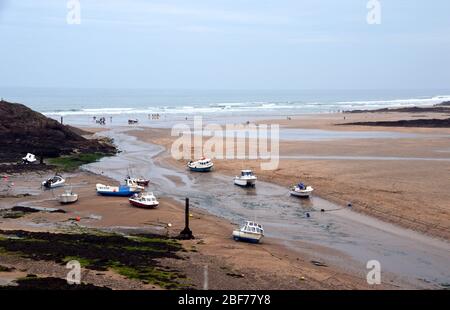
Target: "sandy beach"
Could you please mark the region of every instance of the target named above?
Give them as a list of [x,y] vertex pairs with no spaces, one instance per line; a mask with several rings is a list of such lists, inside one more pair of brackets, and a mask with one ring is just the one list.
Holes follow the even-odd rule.
[[[36,184],[55,172],[46,171],[8,175],[15,187],[2,195],[0,209],[15,206],[34,206],[63,209],[66,213],[35,212],[16,219],[2,218],[0,222],[2,231],[18,231],[65,233],[91,229],[123,234],[150,233],[173,238],[184,228],[184,197],[191,197],[191,225],[195,240],[180,241],[183,249],[179,254],[181,259],[160,258],[158,267],[175,270],[184,276],[178,282],[191,288],[204,289],[206,271],[208,289],[368,289],[435,288],[446,284],[446,276],[432,280],[426,264],[420,267],[421,251],[428,251],[437,272],[444,267],[449,244],[426,236],[438,237],[448,241],[450,221],[450,197],[445,189],[449,187],[448,129],[362,128],[358,126],[336,126],[343,123],[362,119],[383,117],[395,119],[392,115],[359,114],[344,118],[342,114],[291,117],[287,120],[260,121],[261,124],[278,123],[285,129],[319,130],[327,139],[280,141],[281,165],[274,171],[262,171],[259,160],[215,160],[215,170],[212,177],[195,175],[186,171],[184,160],[175,161],[168,152],[175,137],[170,137],[170,129],[141,127],[83,128],[99,135],[114,139],[121,150],[117,156],[106,158],[65,176],[81,198],[76,204],[61,207],[54,199],[58,191],[41,191]],[[277,229],[258,246],[233,241],[230,234],[247,211],[241,207],[262,194],[261,203],[272,191],[284,199],[277,204],[300,205],[301,209],[288,216],[273,209],[266,216],[278,218],[268,226]],[[158,195],[160,206],[154,210],[133,209],[125,198],[99,197],[95,192],[95,183],[116,184],[131,168],[151,178],[150,189]],[[64,278],[65,270],[59,262],[46,262],[9,255],[0,255],[0,266],[14,268],[14,272],[0,272],[0,281],[8,283],[27,274]],[[245,168],[253,168],[259,179],[256,192],[241,192],[229,186],[236,193],[236,203],[228,206],[229,210],[214,206],[213,186],[219,186]],[[384,271],[382,285],[370,286],[366,281],[365,256],[385,252],[386,259],[396,251],[399,242],[404,243],[399,251],[411,257],[410,264],[405,264],[405,270],[397,272]],[[111,270],[99,272],[84,268],[86,283],[116,289],[163,289],[161,285],[128,278]],[[313,185],[316,191],[311,203],[290,198],[282,191],[300,180]],[[351,138],[353,132],[373,132],[376,136],[369,138]],[[305,211],[313,214],[313,223],[305,223]],[[300,238],[287,236],[299,229],[304,233]],[[350,137],[334,137],[336,132],[350,133]],[[365,246],[356,244],[365,240],[375,243]],[[386,263],[396,270],[396,259]],[[379,132],[388,132],[392,137],[377,136]],[[204,189],[211,181],[211,195]],[[421,275],[415,274],[414,267],[422,268]],[[318,216],[322,207],[328,215]],[[387,245],[379,239],[392,238]],[[413,136],[395,136],[396,132]],[[350,201],[353,205],[350,211],[346,206]],[[334,233],[330,225],[338,225]],[[359,230],[353,238],[352,229]],[[371,253],[370,246],[379,248]],[[203,188],[205,195],[196,191]],[[367,232],[360,231],[367,226]]]
[[[357,132],[386,132],[416,134],[418,136],[391,138],[336,139],[331,135],[330,139],[311,141],[280,141],[280,166],[274,171],[260,170],[260,160],[215,160],[216,171],[231,176],[236,175],[242,168],[252,168],[260,179],[287,187],[302,180],[316,188],[317,195],[343,206],[351,203],[354,210],[417,231],[450,240],[450,193],[445,189],[450,187],[449,139],[450,129],[420,128],[392,128],[357,126],[337,126],[347,123],[365,120],[393,120],[416,117],[412,114],[396,113],[365,113],[363,114],[336,114],[293,117],[289,120],[275,120],[259,121],[260,124],[280,124],[280,128]],[[168,129],[146,129],[130,133],[142,140],[161,145],[168,149],[176,137],[171,137]],[[176,161],[166,154],[161,160],[170,165],[184,166],[186,161]]]

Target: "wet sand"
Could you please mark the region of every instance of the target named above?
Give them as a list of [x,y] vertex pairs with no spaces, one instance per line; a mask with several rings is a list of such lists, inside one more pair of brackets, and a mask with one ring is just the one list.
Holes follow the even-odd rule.
[[[447,153],[442,151],[448,148],[447,130],[441,131],[420,129],[415,131],[426,136],[386,140],[380,139],[349,139],[351,140],[303,142],[305,147],[298,149],[299,141],[282,141],[280,147],[282,154],[300,154],[311,145],[316,152],[301,160],[292,159],[282,161],[280,167],[275,171],[260,171],[259,162],[241,161],[215,161],[215,175],[235,176],[242,168],[252,168],[263,181],[281,185],[279,191],[301,179],[315,186],[319,196],[342,208],[350,201],[353,206],[351,212],[341,211],[346,213],[344,217],[360,223],[354,227],[349,221],[329,220],[326,225],[338,225],[335,234],[351,234],[358,231],[354,239],[347,236],[342,244],[328,244],[347,253],[361,261],[369,257],[370,253],[384,257],[384,264],[401,274],[425,280],[445,285],[448,281],[448,254],[450,250],[448,242],[420,235],[424,233],[448,240],[450,224],[449,207],[450,198],[446,189],[449,184],[448,174],[450,166]],[[129,132],[143,141],[160,144],[168,148],[173,140],[165,129],[145,129],[139,131]],[[175,168],[185,172],[185,161],[175,161],[166,153],[155,160],[165,167]],[[333,234],[327,236],[322,240],[309,238],[311,231],[305,230],[299,239],[324,245],[334,239]],[[200,179],[208,179],[202,186],[214,186],[213,178],[193,176],[195,181],[201,183]],[[245,198],[232,194],[245,208]],[[378,233],[374,231],[366,232],[363,226],[368,226],[384,233]],[[268,188],[258,191],[261,186],[259,181],[256,196],[262,195]],[[314,198],[312,204],[322,206],[327,204]],[[366,214],[371,217],[358,217],[355,211]],[[270,192],[279,199],[276,189],[270,188]],[[285,203],[284,198],[273,203],[277,205]],[[265,222],[266,227],[274,230],[273,223],[269,224]],[[242,212],[242,208],[236,207],[235,213]],[[218,215],[228,217],[231,215],[218,212]],[[374,243],[365,247],[362,242]],[[287,244],[294,249],[290,239]],[[282,234],[282,230],[277,227],[277,231]],[[283,220],[292,219],[291,215]],[[382,221],[372,220],[379,217]],[[427,250],[427,244],[433,245]],[[401,129],[397,132],[408,132]],[[353,242],[360,246],[352,246]],[[319,156],[332,158],[325,159]],[[245,194],[252,196],[251,192]]]
[[[450,129],[418,128],[364,128],[371,133],[381,131],[399,133],[417,134],[420,136],[385,138],[375,138],[333,139],[326,135],[324,139],[309,140],[300,134],[296,141],[280,140],[280,165],[276,171],[261,171],[259,161],[251,160],[215,160],[216,170],[223,174],[233,176],[244,168],[253,168],[260,179],[287,187],[301,180],[311,184],[316,188],[316,194],[324,198],[344,206],[351,202],[354,210],[404,227],[449,240],[450,236],[450,193],[445,189],[450,188],[450,157],[447,151],[450,143]],[[287,120],[278,120],[259,122],[264,124],[279,123],[284,128],[293,129],[297,128],[333,131],[355,131],[359,133],[364,129],[358,126],[336,126],[334,125],[364,119],[391,119],[414,117],[414,114],[408,115],[404,113],[365,113],[346,116],[345,122],[342,114],[310,116],[301,116]],[[140,139],[169,148],[174,139],[166,129],[145,129],[131,133]],[[166,155],[165,162],[181,168],[186,162],[177,162]]]
[[[259,246],[236,242],[231,239],[231,232],[234,227],[230,222],[208,214],[195,206],[191,209],[191,227],[197,239],[181,242],[187,251],[183,256],[184,260],[168,260],[161,263],[186,273],[194,287],[202,289],[205,265],[210,274],[208,288],[215,289],[356,289],[370,288],[365,281],[364,275],[359,276],[333,267],[320,267],[310,263],[314,256],[300,255],[282,246],[276,239],[268,238]],[[80,194],[80,201],[74,205],[61,206],[53,198],[61,190],[33,192],[33,196],[22,198],[7,198],[1,200],[1,209],[15,205],[34,207],[61,208],[68,213],[37,213],[29,214],[19,219],[0,219],[0,227],[4,230],[15,230],[64,232],[79,231],[86,227],[100,229],[122,233],[139,232],[149,232],[172,236],[176,236],[184,227],[184,207],[182,202],[168,197],[159,197],[160,207],[154,210],[147,210],[130,207],[126,198],[98,197],[93,189],[97,182],[111,183],[116,181],[105,177],[86,172],[71,174],[68,179],[76,192]],[[0,273],[1,282],[10,282],[16,276],[22,276],[25,272],[37,274],[41,276],[55,276],[64,277],[66,271],[64,267],[46,262],[36,262],[11,256],[0,255],[0,264],[13,267],[21,271],[17,273]],[[161,289],[153,285],[145,285],[134,280],[129,280],[110,272],[96,276],[94,272],[85,270],[86,281],[98,285],[104,285],[116,289],[132,288],[137,289]],[[27,188],[31,188],[45,175],[31,174],[25,178],[21,175],[14,175],[10,177],[15,184],[15,191],[20,192]],[[375,288],[397,288],[394,284],[389,283]],[[326,252],[318,247],[311,250]],[[81,221],[74,221],[77,216]],[[172,225],[169,229],[167,223]]]

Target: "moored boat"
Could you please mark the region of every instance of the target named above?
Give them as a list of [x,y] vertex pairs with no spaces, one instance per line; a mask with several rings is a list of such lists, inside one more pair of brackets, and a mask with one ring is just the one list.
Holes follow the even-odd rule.
[[195,161],[191,161],[187,164],[188,168],[192,171],[199,172],[210,172],[214,165],[212,161],[211,160],[206,158],[202,158],[202,159]]
[[126,185],[112,186],[101,184],[96,184],[96,190],[98,194],[105,196],[113,196],[128,197],[140,192],[145,188],[143,187],[138,185],[134,182],[131,180],[126,180]]
[[262,239],[264,236],[264,230],[262,226],[262,225],[252,221],[246,221],[238,230],[234,230],[232,234],[234,240],[239,241],[241,241],[253,243],[259,243]]
[[126,183],[128,179],[129,180],[134,183],[135,183],[140,186],[144,186],[142,187],[148,186],[150,180],[146,179],[141,177],[142,178],[132,178],[134,177],[127,176],[127,178],[125,180]]
[[56,175],[46,180],[41,183],[45,188],[50,189],[58,187],[64,186],[65,182],[65,180],[62,176],[58,175]]
[[129,200],[130,204],[136,207],[143,208],[154,208],[158,207],[159,203],[153,193],[149,192],[145,192],[145,193],[136,194],[129,198]]
[[309,186],[307,186],[303,183],[300,183],[296,185],[292,187],[291,186],[290,193],[293,196],[299,197],[303,197],[305,198],[310,197],[310,196],[314,190],[313,187]]
[[78,194],[72,192],[72,190],[66,190],[65,192],[59,195],[58,196],[58,201],[62,204],[66,204],[75,203],[77,200],[78,202]]
[[28,152],[26,156],[22,158],[22,163],[27,164],[31,164],[36,162],[36,158],[34,154],[29,153]]
[[257,178],[253,173],[252,170],[242,170],[240,176],[236,176],[234,180],[234,184],[239,186],[246,187],[254,187],[256,182]]

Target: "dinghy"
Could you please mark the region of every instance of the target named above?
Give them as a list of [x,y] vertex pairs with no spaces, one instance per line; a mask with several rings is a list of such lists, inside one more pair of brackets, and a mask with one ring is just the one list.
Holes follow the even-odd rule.
[[48,189],[64,186],[65,182],[65,180],[62,176],[58,175],[55,175],[55,176],[48,179],[42,182],[42,186],[43,186]]
[[310,196],[314,190],[311,186],[307,186],[303,183],[299,183],[298,185],[291,187],[290,192],[291,195],[294,196],[298,197],[302,197],[306,198]]
[[78,201],[78,194],[72,192],[72,190],[66,190],[66,191],[58,196],[58,199],[61,204],[69,204]]
[[242,170],[240,176],[236,176],[234,180],[234,184],[239,186],[246,187],[254,187],[256,182],[257,178],[253,173],[252,170]]
[[136,194],[129,198],[129,200],[130,204],[136,207],[143,208],[154,208],[158,207],[159,203],[153,193],[149,193],[148,192],[144,193]]
[[233,234],[233,239],[237,241],[241,241],[253,243],[259,243],[262,239],[264,236],[264,230],[262,226],[262,225],[252,221],[246,221],[238,230],[234,230],[232,236]]
[[203,158],[197,161],[191,161],[187,164],[188,168],[192,171],[199,172],[210,172],[214,165],[211,160],[206,158]]
[[135,183],[140,186],[144,186],[142,187],[148,186],[150,180],[143,178],[133,178],[129,176],[127,176],[127,178],[125,180],[126,183],[128,179],[129,180],[134,183]]

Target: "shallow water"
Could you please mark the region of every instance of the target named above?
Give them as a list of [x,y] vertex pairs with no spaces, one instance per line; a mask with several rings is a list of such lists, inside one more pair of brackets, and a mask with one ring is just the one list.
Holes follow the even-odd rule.
[[[264,225],[267,236],[282,239],[287,246],[302,252],[311,251],[304,247],[299,248],[297,240],[337,250],[346,255],[328,254],[322,257],[320,252],[309,252],[315,257],[336,263],[346,268],[353,268],[355,272],[365,273],[367,260],[377,259],[381,264],[382,271],[387,271],[416,286],[423,287],[431,287],[450,282],[450,243],[424,236],[353,212],[318,197],[314,197],[310,200],[302,200],[290,196],[287,189],[276,185],[258,181],[256,189],[243,189],[233,185],[232,178],[215,173],[200,174],[169,167],[162,167],[155,164],[152,158],[163,151],[162,147],[141,142],[125,134],[123,129],[114,129],[103,134],[112,137],[123,151],[116,157],[104,158],[100,162],[84,166],[87,170],[104,174],[121,182],[130,168],[135,173],[151,179],[151,189],[158,196],[172,197],[181,201],[186,197],[190,198],[193,205],[214,214],[238,223],[246,219],[255,219]],[[327,212],[319,212],[322,208]],[[306,217],[307,211],[311,217]]]

